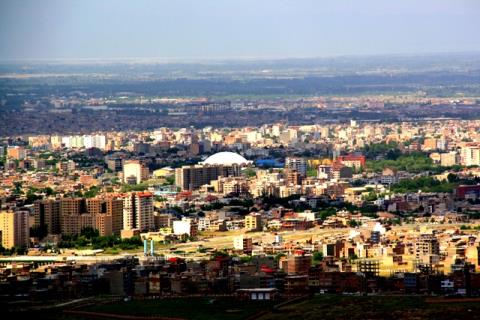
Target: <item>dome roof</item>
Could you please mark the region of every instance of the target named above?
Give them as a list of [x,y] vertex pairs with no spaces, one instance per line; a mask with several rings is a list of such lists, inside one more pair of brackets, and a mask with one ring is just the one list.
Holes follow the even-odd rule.
[[239,165],[251,163],[242,156],[236,153],[230,152],[220,152],[208,157],[204,162],[203,160],[202,164],[219,165],[231,165],[235,164]]

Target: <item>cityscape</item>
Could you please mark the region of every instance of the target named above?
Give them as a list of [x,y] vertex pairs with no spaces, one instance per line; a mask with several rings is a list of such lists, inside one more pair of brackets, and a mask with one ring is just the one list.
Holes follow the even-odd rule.
[[[246,54],[238,56],[207,41],[196,56],[183,41],[185,30],[158,31],[173,46],[161,54],[126,32],[124,38],[139,47],[113,45],[91,30],[116,38],[122,24],[115,17],[131,17],[133,29],[150,35],[150,27],[179,26],[177,10],[193,21],[187,38],[195,41],[198,16],[223,23],[222,10],[233,19],[262,19],[250,11],[256,4],[217,4],[208,0],[205,9],[196,3],[168,4],[162,1],[123,1],[116,9],[113,1],[81,3],[48,1],[41,5],[30,0],[21,5],[10,1],[0,4],[0,40],[12,46],[0,50],[0,303],[8,318],[16,316],[44,319],[358,319],[480,319],[480,42],[472,28],[480,26],[475,16],[480,7],[472,1],[427,1],[423,5],[391,4],[370,0],[362,4],[317,4],[268,1],[268,8],[258,5],[267,22],[274,24],[275,14],[296,19],[295,13],[311,19],[331,13],[337,19],[349,14],[367,16],[411,18],[413,24],[429,29],[415,19],[433,14],[466,18],[447,37],[451,47],[435,47],[437,31],[430,33],[431,47],[412,44],[399,35],[399,44],[411,49],[403,52],[376,33],[383,42],[364,52],[332,44],[332,51],[304,45],[291,52],[287,43],[263,37],[269,31],[227,26],[244,46],[244,33],[261,42],[247,52],[230,43],[232,49]],[[93,57],[88,46],[82,49],[58,35],[41,32],[50,22],[77,35],[79,44],[85,35],[98,50]],[[15,27],[13,15],[24,19],[37,14],[54,19],[44,25]],[[299,20],[296,25],[276,27],[305,33],[321,28],[323,22]],[[99,14],[112,10],[112,27],[93,20]],[[77,16],[84,18],[93,9],[91,25],[75,29]],[[209,21],[197,31],[210,32],[215,43],[217,25]],[[53,46],[20,37],[30,31]],[[281,44],[284,56],[270,55]],[[56,11],[73,19],[57,21]],[[363,31],[375,34],[369,25],[361,25]],[[471,34],[466,43],[460,33]]]

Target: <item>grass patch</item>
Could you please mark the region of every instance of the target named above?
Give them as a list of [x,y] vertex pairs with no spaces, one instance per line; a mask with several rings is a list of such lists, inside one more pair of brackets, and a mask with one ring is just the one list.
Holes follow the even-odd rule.
[[480,303],[476,302],[462,303],[436,304],[430,304],[425,302],[425,298],[420,296],[354,296],[332,295],[318,295],[311,299],[297,304],[286,306],[261,317],[262,320],[279,319],[359,319],[423,319],[476,319],[480,318]]
[[86,307],[81,311],[88,311],[141,316],[144,315],[153,315],[169,317],[177,317],[195,320],[209,320],[213,319],[232,320],[243,319],[262,310],[269,310],[273,303],[267,302],[239,301],[232,298],[222,298],[218,299],[210,298],[166,298],[168,299],[150,300],[135,300],[127,302],[121,302],[109,304],[99,304]]

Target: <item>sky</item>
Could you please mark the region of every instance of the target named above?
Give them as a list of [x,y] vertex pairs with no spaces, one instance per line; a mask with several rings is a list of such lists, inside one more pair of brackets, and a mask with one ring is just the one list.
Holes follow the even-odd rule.
[[51,60],[153,58],[180,60],[184,59],[291,58],[349,55],[405,54],[417,54],[443,52],[480,52],[480,0],[223,0],[0,0],[0,60]]

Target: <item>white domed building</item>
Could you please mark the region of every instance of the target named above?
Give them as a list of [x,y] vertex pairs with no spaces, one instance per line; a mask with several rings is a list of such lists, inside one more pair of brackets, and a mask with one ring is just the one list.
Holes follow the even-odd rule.
[[229,152],[220,152],[213,155],[196,165],[188,165],[175,169],[175,184],[183,190],[196,190],[205,185],[210,185],[213,180],[218,180],[219,177],[241,177],[241,170],[252,163],[237,153]]
[[200,164],[213,165],[218,165],[229,166],[234,165],[243,166],[248,165],[252,163],[252,161],[249,161],[242,156],[236,153],[232,152],[219,152],[210,156],[202,162],[200,162]]

